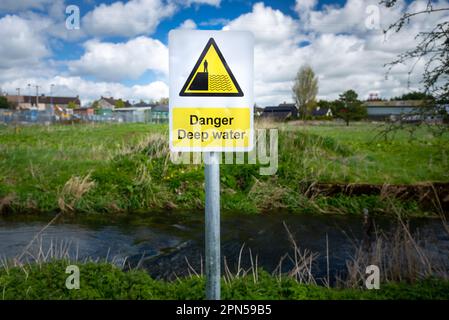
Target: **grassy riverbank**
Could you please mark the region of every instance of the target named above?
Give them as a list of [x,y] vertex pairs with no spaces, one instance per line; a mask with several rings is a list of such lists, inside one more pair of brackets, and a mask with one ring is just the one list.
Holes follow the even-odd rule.
[[[106,212],[113,213],[171,209],[188,210],[202,209],[204,202],[203,182],[204,178],[202,165],[175,165],[170,162],[167,141],[168,128],[162,125],[128,124],[86,124],[88,125],[10,127],[0,126],[0,212],[47,212],[51,211]],[[329,183],[411,184],[427,182],[449,182],[449,139],[447,135],[435,136],[427,129],[420,129],[411,141],[406,132],[399,132],[394,139],[387,141],[376,137],[376,126],[363,123],[347,127],[333,124],[317,126],[282,125],[279,132],[279,163],[276,175],[264,176],[259,175],[259,168],[268,165],[221,165],[222,206],[224,210],[251,213],[280,209],[289,210],[293,212],[359,214],[364,207],[375,213],[395,213],[400,212],[416,215],[430,214],[432,209],[424,209],[414,200],[403,201],[383,195],[364,195],[353,197],[343,195],[323,196],[303,196],[309,185],[316,182]]]
[[[78,264],[80,272],[80,290],[68,290],[65,285],[68,276],[65,272],[68,263],[63,261],[56,261],[51,263],[27,265],[23,267],[5,268],[0,269],[0,293],[2,299],[174,299],[204,299],[204,278],[195,276],[171,282],[153,280],[145,271],[133,271],[125,272],[107,263],[88,263]],[[280,279],[260,270],[257,280],[251,275],[234,279],[230,281],[222,281],[222,299],[288,299],[292,300],[353,299],[449,299],[449,281],[433,279],[423,280],[412,284],[402,283],[395,283],[381,284],[380,290],[368,290],[363,288],[353,289],[334,289],[321,286],[300,284],[292,278],[284,277]]]

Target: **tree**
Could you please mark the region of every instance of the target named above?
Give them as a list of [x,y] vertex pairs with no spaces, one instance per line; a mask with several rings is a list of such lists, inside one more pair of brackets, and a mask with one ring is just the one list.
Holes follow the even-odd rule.
[[0,96],[0,109],[9,109],[11,107],[8,101],[5,96]]
[[[434,19],[435,22],[430,31],[419,32],[416,36],[417,42],[417,46],[413,49],[404,52],[397,56],[397,59],[388,64],[390,72],[395,65],[403,64],[408,61],[412,60],[415,67],[417,61],[422,59],[425,60],[425,66],[423,76],[424,93],[435,97],[437,101],[449,101],[449,21],[446,19]],[[449,7],[442,7],[440,2],[436,4],[429,0],[425,9],[413,12],[406,12],[396,21],[383,31],[386,33],[390,31],[399,32],[406,25],[410,23],[413,19],[439,12],[449,11]],[[396,0],[382,0],[380,4],[384,4],[388,8],[394,7],[399,2]],[[413,66],[409,72],[409,74],[413,73]]]
[[169,103],[169,98],[167,97],[163,98],[161,98],[158,102],[159,105],[168,105]]
[[434,100],[434,99],[431,95],[421,92],[414,91],[412,92],[406,93],[399,97],[395,97],[390,100]]
[[115,101],[115,107],[118,108],[124,108],[125,106],[125,104],[122,99],[119,99]]
[[332,109],[332,102],[325,100],[320,99],[317,103],[316,106],[321,108],[319,109]]
[[348,90],[341,94],[340,95],[338,100],[334,102],[334,114],[345,121],[348,127],[350,121],[355,121],[364,119],[367,115],[367,109],[359,99],[358,101],[358,94],[353,90]]
[[[446,113],[441,104],[449,102],[449,20],[434,15],[437,15],[449,11],[447,2],[440,1],[436,3],[430,0],[427,0],[425,8],[421,6],[408,7],[415,8],[416,11],[406,12],[402,15],[383,32],[400,32],[404,26],[410,24],[413,20],[432,15],[433,19],[428,19],[429,30],[418,32],[415,36],[417,46],[398,55],[395,60],[387,64],[389,73],[397,65],[402,65],[408,62],[412,62],[412,66],[409,71],[409,76],[413,73],[414,67],[420,59],[424,62],[424,71],[422,77],[423,90],[425,94],[433,98],[423,100],[423,103],[413,111],[399,117],[394,121],[389,122],[379,134],[387,140],[390,134],[394,135],[396,130],[401,129],[407,129],[411,138],[414,136],[414,131],[418,126],[429,124],[424,119],[443,115],[443,119],[447,119]],[[449,126],[445,125],[434,124],[428,127],[435,135],[441,135],[449,129]],[[391,0],[383,0],[379,2],[388,8],[392,8],[403,1]],[[406,126],[407,119],[416,118],[422,120],[416,122],[416,126]]]
[[91,105],[92,108],[97,109],[99,108],[99,101],[97,100],[95,100]]
[[294,84],[292,88],[293,93],[293,97],[299,109],[300,113],[304,119],[309,115],[310,115],[316,104],[316,96],[318,92],[318,80],[312,68],[307,65],[303,65],[299,70],[296,76]]
[[78,107],[78,106],[75,102],[71,101],[68,103],[68,108],[70,109],[74,109]]

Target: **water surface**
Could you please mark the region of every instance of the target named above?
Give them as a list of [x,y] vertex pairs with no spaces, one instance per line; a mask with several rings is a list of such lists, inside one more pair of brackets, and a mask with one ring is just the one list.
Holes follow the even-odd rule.
[[[204,224],[203,215],[197,212],[179,214],[167,213],[151,213],[114,218],[106,217],[98,218],[62,217],[39,234],[38,240],[33,242],[30,252],[41,246],[45,249],[49,247],[50,243],[69,246],[70,255],[79,259],[90,258],[101,258],[131,267],[138,265],[148,271],[153,277],[170,279],[174,277],[188,274],[188,263],[199,273],[201,269],[201,262],[204,258]],[[287,226],[299,247],[318,254],[313,267],[315,278],[325,277],[327,267],[327,251],[329,255],[329,266],[331,274],[344,274],[347,260],[351,258],[356,248],[366,236],[361,217],[345,216],[323,216],[295,215],[287,213],[276,213],[256,215],[228,214],[222,216],[221,222],[222,256],[225,256],[231,270],[235,272],[240,251],[243,245],[241,264],[243,268],[251,267],[250,253],[255,264],[256,255],[258,266],[271,272],[277,267],[282,256],[293,253],[292,246],[286,227]],[[0,217],[0,258],[13,258],[22,254],[30,242],[50,221],[51,217],[19,217]],[[438,219],[413,219],[410,223],[413,233],[424,239],[434,254],[446,260],[449,255],[449,236]],[[392,231],[396,225],[391,219],[375,219],[377,229],[386,232]],[[287,258],[283,264],[285,270],[292,266]]]

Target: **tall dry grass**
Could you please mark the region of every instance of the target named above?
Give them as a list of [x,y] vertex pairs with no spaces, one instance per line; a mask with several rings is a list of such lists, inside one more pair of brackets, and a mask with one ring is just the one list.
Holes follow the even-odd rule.
[[370,265],[375,265],[379,267],[380,271],[381,282],[408,282],[412,283],[430,277],[436,277],[444,279],[449,279],[449,267],[446,262],[432,252],[425,240],[421,239],[417,236],[412,235],[409,225],[401,220],[399,220],[396,230],[390,235],[376,231],[375,239],[371,242],[367,244],[363,244],[355,248],[355,252],[353,256],[347,263],[347,275],[346,279],[340,279],[340,285],[344,287],[358,287],[363,286],[366,278],[366,268]]
[[73,176],[67,181],[62,189],[59,194],[58,201],[58,205],[62,213],[63,212],[73,212],[76,204],[83,196],[85,194],[95,187],[95,181],[91,181],[90,173],[83,177]]
[[[280,281],[284,278],[290,278],[301,284],[314,285],[321,283],[330,288],[332,282],[336,287],[347,288],[365,288],[366,268],[371,265],[379,266],[381,283],[394,282],[406,282],[411,283],[431,277],[449,280],[449,263],[434,253],[424,240],[420,239],[418,235],[413,235],[408,224],[399,219],[394,232],[388,233],[377,231],[375,235],[369,242],[363,241],[354,241],[354,254],[346,260],[345,277],[340,274],[330,275],[329,243],[326,236],[326,274],[325,278],[316,279],[316,260],[320,255],[307,249],[302,249],[298,244],[288,226],[284,223],[287,237],[291,245],[292,251],[282,256],[272,275]],[[250,248],[246,248],[249,262],[249,266],[244,266],[242,262],[245,251],[245,243],[241,248],[237,260],[236,267],[232,269],[227,257],[223,257],[223,277],[225,282],[229,283],[235,279],[251,276],[256,284],[259,277],[258,256],[253,254]],[[202,258],[199,271],[194,269],[186,257],[189,276],[202,277],[204,268]],[[283,267],[287,264],[292,266],[287,270]]]

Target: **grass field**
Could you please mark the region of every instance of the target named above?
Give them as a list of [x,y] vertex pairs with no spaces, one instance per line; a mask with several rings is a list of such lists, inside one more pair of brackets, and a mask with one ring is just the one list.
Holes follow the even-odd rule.
[[[53,126],[0,127],[0,211],[18,212],[29,211],[126,212],[171,209],[194,210],[203,208],[204,199],[203,184],[204,178],[202,165],[176,165],[169,162],[167,126],[138,124],[87,124],[89,125]],[[222,206],[224,210],[252,213],[269,210],[284,209],[296,212],[308,212],[359,213],[366,207],[375,212],[382,213],[392,211],[392,207],[413,214],[423,214],[417,203],[387,201],[376,196],[348,197],[344,196],[308,198],[304,197],[302,186],[304,182],[396,184],[412,184],[424,182],[449,182],[449,135],[435,136],[427,129],[420,129],[411,140],[406,132],[399,132],[395,138],[387,141],[376,137],[379,129],[373,124],[357,123],[347,127],[331,123],[327,125],[311,126],[287,124],[279,126],[279,166],[276,174],[271,176],[259,176],[259,165],[221,165]]]
[[449,164],[448,160],[449,152],[449,134],[436,138],[431,131],[424,128],[419,129],[412,139],[408,132],[399,131],[395,137],[386,142],[379,134],[381,126],[359,123],[349,127],[341,126],[310,126],[297,128],[302,132],[312,135],[318,135],[330,141],[334,141],[348,149],[348,156],[338,158],[324,157],[317,167],[326,169],[316,169],[319,174],[312,178],[320,180],[374,183],[409,184],[423,182],[449,182]]

